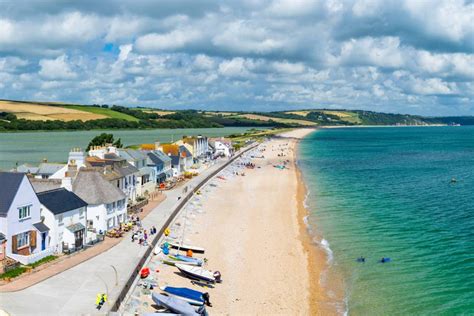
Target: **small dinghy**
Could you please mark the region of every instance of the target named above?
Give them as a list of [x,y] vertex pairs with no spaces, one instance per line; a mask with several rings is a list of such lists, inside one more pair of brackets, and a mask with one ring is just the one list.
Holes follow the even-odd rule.
[[183,300],[193,305],[197,305],[200,306],[204,304],[205,302],[205,296],[208,296],[208,294],[191,289],[183,287],[176,287],[164,286],[159,288],[167,294],[171,296],[173,296]]
[[219,282],[221,281],[221,276],[219,272],[218,271],[214,272],[214,273],[208,270],[202,269],[204,268],[175,263],[177,264],[174,265],[185,275],[193,279],[201,280],[212,283]]
[[184,262],[195,263],[195,265],[200,266],[202,266],[203,262],[203,260],[202,259],[185,256],[178,254],[174,255],[176,256],[169,256],[177,259],[175,260],[179,260]]
[[156,293],[152,293],[152,298],[155,303],[160,306],[163,306],[175,313],[182,315],[199,315],[192,306],[188,303],[184,301],[174,297],[170,297],[160,294]]
[[192,266],[196,266],[198,265],[194,262],[189,262],[173,259],[163,259],[162,261],[163,263],[168,265],[175,266],[176,264],[180,264]]
[[204,253],[205,251],[205,249],[204,248],[190,245],[175,243],[176,242],[168,242],[169,246],[175,249],[179,249],[185,251],[190,250],[196,253]]

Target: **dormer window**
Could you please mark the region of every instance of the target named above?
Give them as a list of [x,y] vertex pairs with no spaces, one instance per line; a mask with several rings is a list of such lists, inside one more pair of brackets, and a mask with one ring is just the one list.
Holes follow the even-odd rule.
[[25,206],[18,208],[19,212],[19,220],[22,220],[27,219],[31,217],[31,205],[27,205],[29,206]]

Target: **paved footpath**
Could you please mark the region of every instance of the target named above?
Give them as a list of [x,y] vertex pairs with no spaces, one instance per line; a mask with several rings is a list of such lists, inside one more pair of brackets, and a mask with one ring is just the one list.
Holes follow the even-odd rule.
[[[112,248],[72,268],[54,276],[42,282],[20,291],[0,294],[0,315],[2,310],[11,315],[80,315],[103,314],[110,310],[110,306],[104,306],[100,312],[95,309],[95,298],[98,293],[108,293],[108,304],[113,303],[128,280],[134,269],[146,251],[146,247],[140,246],[136,243],[132,243],[127,235],[121,242]],[[142,222],[144,227],[148,230],[154,224],[159,230],[179,204],[178,197],[183,195],[183,188],[166,192],[167,198],[152,211]],[[187,183],[187,187],[191,189],[201,182],[214,171],[227,162],[226,158],[218,162]]]

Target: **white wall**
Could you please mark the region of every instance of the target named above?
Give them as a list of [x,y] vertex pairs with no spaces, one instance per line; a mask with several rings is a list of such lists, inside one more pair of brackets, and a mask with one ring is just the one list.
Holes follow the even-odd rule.
[[[7,248],[6,252],[7,256],[12,254],[12,236],[24,232],[35,230],[37,231],[36,236],[36,248],[30,253],[36,253],[41,251],[41,235],[32,224],[40,222],[40,203],[27,177],[25,176],[22,181],[15,197],[10,207],[6,220],[4,218],[2,226],[6,224],[5,231],[2,230],[7,239]],[[31,205],[30,218],[19,220],[19,214],[18,207]]]
[[[61,253],[63,249],[62,243],[69,244],[69,247],[74,247],[75,241],[74,234],[70,232],[67,228],[69,226],[78,223],[82,224],[83,226],[87,228],[86,219],[87,219],[87,212],[86,207],[84,207],[66,212],[61,214],[56,215],[52,213],[49,209],[42,205],[42,214],[45,218],[44,222],[50,229],[50,246],[54,248],[56,253]],[[83,241],[86,242],[87,236],[87,229],[86,230]],[[62,224],[59,223],[59,219],[62,214]],[[80,214],[82,210],[82,217]]]
[[[107,207],[105,204],[95,205],[89,205],[87,209],[87,220],[93,220],[93,226],[98,233],[100,231],[104,232],[110,229],[114,227],[118,227],[120,223],[119,222],[118,217],[121,217],[121,222],[125,222],[128,220],[127,213],[127,201],[125,198],[125,202],[122,207],[117,207],[117,201],[116,203],[116,207],[109,212],[107,212]],[[110,223],[112,223],[112,227],[107,226]]]

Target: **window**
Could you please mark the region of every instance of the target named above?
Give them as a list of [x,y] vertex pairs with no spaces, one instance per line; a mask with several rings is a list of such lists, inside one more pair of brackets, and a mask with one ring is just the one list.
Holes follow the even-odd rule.
[[108,220],[107,223],[107,229],[109,229],[113,228],[115,223],[114,222],[114,218],[112,218]]
[[62,215],[58,215],[58,221],[59,225],[63,225],[63,215],[61,214]]
[[29,240],[30,234],[29,232],[25,232],[17,235],[17,248],[22,248],[20,247],[28,246],[29,244]]
[[113,204],[111,203],[109,204],[107,204],[106,207],[107,213],[109,214],[114,212]]
[[30,210],[31,212],[31,205],[27,205],[29,206],[25,206],[18,208],[19,212],[19,219],[21,220],[26,219],[31,217]]
[[79,217],[82,218],[84,217],[84,211],[82,208],[79,212]]

